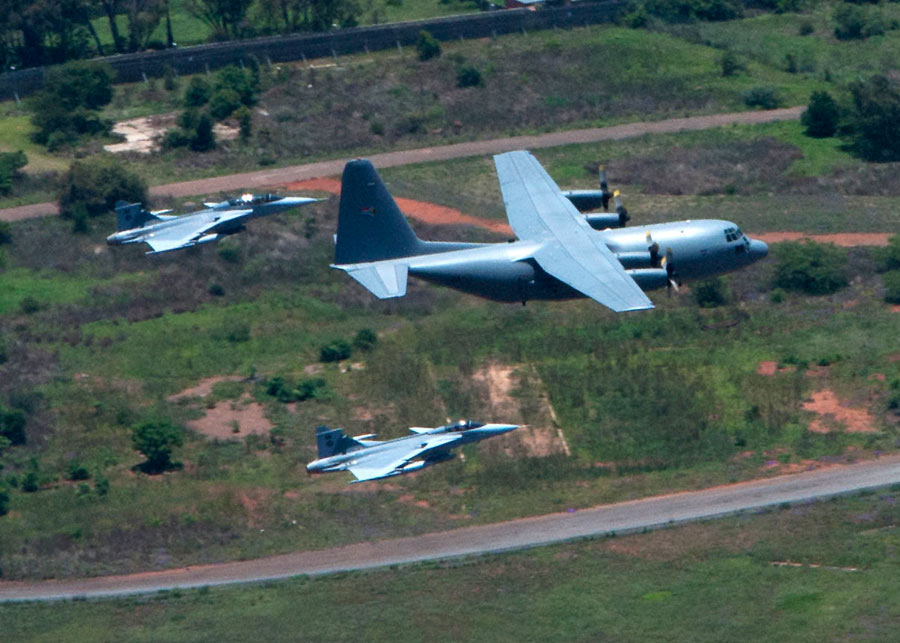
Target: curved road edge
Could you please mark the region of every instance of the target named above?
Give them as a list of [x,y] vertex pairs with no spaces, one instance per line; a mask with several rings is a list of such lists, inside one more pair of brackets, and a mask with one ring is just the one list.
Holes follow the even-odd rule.
[[0,602],[112,597],[184,588],[270,581],[302,575],[319,575],[435,560],[503,552],[592,537],[632,532],[736,514],[782,504],[815,500],[900,484],[900,458],[900,454],[856,464],[832,466],[812,471],[624,502],[565,513],[558,513],[416,536],[280,555],[259,559],[117,576],[55,581],[25,582],[0,582]]
[[[739,112],[678,118],[649,122],[636,122],[607,127],[571,130],[532,135],[527,135],[373,154],[368,157],[376,167],[383,168],[434,161],[440,161],[486,154],[493,154],[522,149],[535,149],[565,145],[617,140],[648,134],[659,134],[701,130],[735,124],[755,124],[798,119],[806,106],[795,106],[774,110]],[[341,159],[174,183],[150,187],[149,194],[155,196],[171,196],[176,198],[241,189],[251,189],[322,177],[340,175],[347,159]],[[44,202],[0,210],[0,220],[13,221],[55,215],[60,211],[55,203]]]

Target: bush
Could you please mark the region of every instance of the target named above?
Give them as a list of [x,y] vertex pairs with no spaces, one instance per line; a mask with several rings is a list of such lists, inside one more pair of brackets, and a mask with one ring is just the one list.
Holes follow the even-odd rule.
[[0,221],[0,245],[8,244],[12,242],[13,238],[12,233],[12,228],[10,223],[5,221]]
[[162,472],[172,466],[171,456],[173,448],[183,445],[183,431],[182,427],[174,425],[167,421],[145,422],[133,428],[132,439],[132,447],[143,454],[148,459],[140,468],[147,473]]
[[74,460],[70,463],[68,476],[69,480],[76,481],[86,480],[90,478],[90,474],[87,468]]
[[12,446],[24,445],[26,441],[25,425],[26,427],[26,418],[24,412],[19,409],[9,409],[0,404],[0,436],[7,439]]
[[169,129],[165,134],[163,138],[162,145],[163,149],[169,150],[188,146],[191,141],[191,135],[183,130],[179,129]]
[[900,129],[900,85],[882,75],[876,75],[867,79],[851,83],[850,88],[852,99],[850,109],[846,117],[847,131],[854,149],[863,158],[873,161],[900,161],[900,136],[895,135]]
[[252,131],[252,112],[247,106],[241,106],[232,114],[238,121],[240,138],[245,141],[250,138]]
[[364,328],[358,331],[353,340],[353,348],[363,351],[368,351],[374,348],[378,341],[377,334],[372,329]]
[[884,273],[882,278],[885,289],[885,293],[884,298],[887,303],[900,304],[900,270],[894,270]]
[[742,93],[742,98],[745,104],[749,107],[759,107],[762,109],[776,109],[780,102],[776,88],[770,87],[759,86],[750,89]]
[[8,490],[5,486],[0,486],[0,516],[7,514],[9,509],[9,502],[10,498]]
[[649,14],[659,17],[666,22],[692,22],[697,20],[720,21],[736,19],[743,16],[743,6],[738,0],[648,0],[644,3]]
[[55,146],[73,140],[82,134],[95,134],[108,130],[108,125],[100,119],[97,110],[109,103],[113,94],[112,81],[114,74],[108,64],[84,61],[74,61],[61,66],[48,68],[44,75],[43,89],[32,98],[29,104],[32,113],[31,120],[36,128],[34,139],[41,144],[50,144],[52,135]]
[[695,286],[692,291],[695,301],[701,308],[713,308],[726,304],[728,299],[727,288],[724,282],[721,278],[716,278],[701,282]]
[[201,114],[198,120],[195,132],[190,142],[190,149],[194,151],[203,152],[211,150],[215,147],[215,137],[212,130],[213,124],[209,116],[205,114]]
[[888,245],[883,248],[877,248],[875,251],[875,257],[877,264],[877,271],[882,272],[900,270],[900,234],[891,236],[888,242]]
[[19,309],[21,313],[28,315],[38,312],[41,308],[40,302],[34,297],[29,295],[24,297],[19,303]]
[[799,291],[812,295],[821,295],[835,292],[848,284],[845,270],[847,259],[846,253],[832,244],[820,244],[808,241],[783,243],[778,246],[774,278],[775,286],[789,290]]
[[320,378],[308,378],[301,381],[296,388],[295,399],[298,401],[304,401],[317,398],[326,387],[326,383],[324,379]]
[[483,77],[480,71],[474,66],[467,65],[459,68],[457,72],[457,85],[460,88],[475,87],[480,87],[484,85]]
[[23,492],[30,493],[38,492],[39,486],[39,476],[37,472],[33,470],[27,472],[23,477],[21,488]]
[[233,91],[238,97],[239,103],[248,106],[252,106],[255,102],[256,85],[252,72],[233,65],[229,65],[221,69],[216,75],[215,87],[216,93],[224,91]]
[[339,339],[331,342],[320,348],[320,361],[325,362],[333,362],[347,359],[351,356],[352,352],[350,344],[344,340]]
[[416,43],[417,54],[420,61],[425,61],[441,56],[441,47],[439,42],[429,31],[421,30]]
[[209,113],[215,120],[219,121],[229,117],[242,104],[240,97],[236,91],[227,88],[223,88],[216,91],[209,103]]
[[726,77],[732,76],[740,72],[745,70],[745,66],[734,52],[730,51],[726,51],[723,55],[720,60],[721,76]]
[[812,93],[808,107],[801,117],[801,122],[806,128],[806,134],[812,137],[821,138],[833,136],[837,129],[839,117],[839,109],[837,104],[831,96],[826,91],[817,91]]
[[832,14],[836,24],[834,32],[836,38],[843,40],[864,39],[871,36],[884,34],[885,28],[884,20],[881,13],[876,10],[868,10],[862,7],[840,2]]
[[[27,165],[28,161],[25,153],[20,150],[16,152],[0,153],[0,194],[8,194],[11,192],[13,179],[17,176],[19,170]],[[0,243],[3,243],[2,238],[2,233],[0,233]]]
[[141,202],[146,200],[146,184],[138,175],[127,170],[118,160],[108,153],[74,161],[69,169],[60,179],[60,190],[58,200],[62,217],[71,218],[77,205],[83,205],[88,216],[95,216],[112,210],[116,201]]
[[183,100],[184,106],[188,108],[195,107],[200,107],[206,104],[209,100],[212,94],[212,89],[207,81],[202,76],[193,76],[186,89]]

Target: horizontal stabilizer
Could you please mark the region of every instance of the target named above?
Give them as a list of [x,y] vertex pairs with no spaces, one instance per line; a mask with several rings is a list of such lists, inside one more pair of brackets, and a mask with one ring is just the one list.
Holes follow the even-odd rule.
[[433,428],[423,427],[410,427],[410,432],[417,434],[422,434],[427,433],[433,430]]
[[408,265],[404,262],[386,261],[365,264],[339,265],[331,266],[343,270],[380,299],[401,297],[406,294],[408,271]]

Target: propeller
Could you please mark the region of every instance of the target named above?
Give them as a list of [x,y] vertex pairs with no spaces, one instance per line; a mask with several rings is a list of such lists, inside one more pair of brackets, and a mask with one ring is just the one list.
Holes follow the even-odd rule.
[[651,267],[656,268],[660,267],[659,247],[658,243],[653,240],[651,236],[651,232],[647,229],[646,237],[646,241],[648,245],[648,251],[650,254],[650,263]]
[[599,175],[602,198],[603,211],[608,211],[609,202],[612,195],[609,191],[608,186],[605,167],[601,166],[599,168]]
[[[626,223],[631,219],[621,200],[619,190],[615,190],[613,194],[614,198],[615,198],[616,210],[619,216],[619,221],[620,227],[625,227]],[[608,202],[607,193],[604,187],[604,198],[607,204]]]
[[665,256],[662,259],[660,263],[660,267],[665,268],[667,275],[667,290],[670,295],[673,289],[678,294],[680,285],[677,279],[677,273],[674,266],[672,248],[667,248]]

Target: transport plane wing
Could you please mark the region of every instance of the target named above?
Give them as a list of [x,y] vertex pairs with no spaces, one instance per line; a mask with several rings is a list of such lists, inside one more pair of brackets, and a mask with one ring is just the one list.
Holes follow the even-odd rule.
[[594,233],[584,218],[564,195],[532,154],[526,151],[517,151],[496,155],[494,159],[509,223],[520,240],[541,241],[541,246],[534,254],[533,258],[545,272],[589,297],[617,312],[654,308],[653,304],[604,243],[602,237]]

